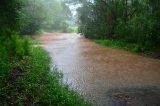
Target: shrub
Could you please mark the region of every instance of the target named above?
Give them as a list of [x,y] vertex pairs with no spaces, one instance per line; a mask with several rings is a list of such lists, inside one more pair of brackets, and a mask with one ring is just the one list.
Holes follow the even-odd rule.
[[5,52],[9,53],[7,54],[13,57],[18,57],[20,58],[24,56],[24,55],[28,55],[29,53],[30,46],[29,45],[29,38],[27,37],[20,38],[17,32],[13,31],[9,29],[2,29],[0,30],[1,40],[0,38],[1,42],[1,46],[5,47],[7,51]]

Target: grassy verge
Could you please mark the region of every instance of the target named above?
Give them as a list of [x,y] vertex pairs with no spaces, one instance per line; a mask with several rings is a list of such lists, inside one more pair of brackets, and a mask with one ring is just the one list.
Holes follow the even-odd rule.
[[36,105],[53,106],[87,106],[89,105],[82,97],[67,86],[63,84],[61,80],[62,78],[62,74],[58,72],[57,68],[53,66],[53,69],[51,69],[50,58],[47,52],[41,48],[39,48],[31,47],[30,45],[35,43],[29,41],[29,38],[25,37],[26,38],[22,39],[18,37],[17,33],[10,31],[6,31],[2,34],[7,36],[0,36],[0,106],[6,106],[10,105],[19,106],[23,105],[32,106]]
[[61,83],[61,77],[62,75],[58,72],[56,68],[50,69],[50,59],[47,53],[41,48],[32,48],[30,56],[26,56],[20,61],[16,60],[12,62],[12,69],[13,69],[6,81],[7,81],[7,84],[2,88],[1,89],[1,100],[0,105],[44,105],[49,106],[47,105],[58,106],[87,106],[88,104],[75,92],[71,90],[65,85]]
[[150,47],[146,47],[141,45],[130,43],[120,40],[94,40],[97,44],[101,44],[100,45],[114,48],[118,48],[133,52],[137,53],[141,53],[148,54],[149,55],[153,53],[157,53],[160,52],[160,48],[156,48],[152,47],[148,48]]

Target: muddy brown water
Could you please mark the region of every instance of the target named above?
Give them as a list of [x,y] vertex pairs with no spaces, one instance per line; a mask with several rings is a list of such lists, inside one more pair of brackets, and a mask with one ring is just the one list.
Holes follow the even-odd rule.
[[56,64],[59,69],[61,69],[64,76],[63,81],[68,84],[72,88],[76,90],[81,93],[83,97],[90,101],[93,106],[152,106],[160,106],[160,60],[158,60],[147,57],[140,56],[126,51],[101,46],[95,43],[76,34],[54,33],[47,33],[37,38],[43,42],[42,46],[48,51],[53,60],[54,64]]

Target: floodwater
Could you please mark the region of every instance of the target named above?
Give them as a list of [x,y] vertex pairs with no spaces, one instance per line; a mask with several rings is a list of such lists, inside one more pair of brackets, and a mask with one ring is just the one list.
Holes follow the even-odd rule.
[[126,51],[101,46],[95,43],[76,34],[54,33],[48,33],[37,38],[43,42],[43,47],[49,52],[51,57],[52,57],[53,61],[62,72],[64,74],[63,81],[68,84],[72,88],[79,92],[85,98],[90,101],[93,106],[160,106],[160,60],[154,59],[147,57],[140,56]]

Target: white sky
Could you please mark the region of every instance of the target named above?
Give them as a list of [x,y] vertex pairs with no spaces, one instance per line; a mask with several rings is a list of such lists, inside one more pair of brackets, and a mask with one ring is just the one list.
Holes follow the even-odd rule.
[[79,5],[81,4],[76,4],[78,5],[69,5],[69,7],[74,17],[76,15],[77,13],[76,9],[81,6]]

